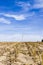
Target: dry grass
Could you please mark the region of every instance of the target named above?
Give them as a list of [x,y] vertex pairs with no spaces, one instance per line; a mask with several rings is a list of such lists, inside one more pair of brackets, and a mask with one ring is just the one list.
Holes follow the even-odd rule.
[[0,65],[43,65],[43,42],[0,42]]

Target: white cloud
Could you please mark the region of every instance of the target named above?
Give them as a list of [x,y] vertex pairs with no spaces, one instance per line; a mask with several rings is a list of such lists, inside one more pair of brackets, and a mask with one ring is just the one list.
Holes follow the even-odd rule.
[[18,5],[16,6],[20,6],[24,12],[26,12],[30,9],[31,5],[29,2],[24,2],[20,1],[15,3]]
[[43,8],[43,0],[34,0],[35,2],[33,8]]
[[36,4],[35,3],[34,8],[43,8],[43,4]]
[[0,22],[3,23],[8,24],[12,23],[10,21],[4,18],[0,18]]
[[24,2],[20,1],[16,3],[17,5],[21,7],[23,12],[27,12],[31,10],[29,9],[38,8],[36,9],[41,8],[43,8],[43,0],[34,0],[33,3],[33,5],[29,3],[31,2],[27,1],[29,2]]
[[25,16],[21,14],[22,15],[16,15],[8,14],[4,14],[4,16],[9,17],[11,17],[15,19],[16,20],[25,20],[27,18]]

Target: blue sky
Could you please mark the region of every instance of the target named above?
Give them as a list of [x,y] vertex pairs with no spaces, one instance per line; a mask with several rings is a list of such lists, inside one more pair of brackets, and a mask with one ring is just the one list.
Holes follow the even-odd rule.
[[0,0],[0,41],[40,41],[43,37],[43,0]]

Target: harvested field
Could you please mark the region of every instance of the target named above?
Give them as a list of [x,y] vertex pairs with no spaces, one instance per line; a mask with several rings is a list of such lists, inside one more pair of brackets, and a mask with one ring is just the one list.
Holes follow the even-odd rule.
[[0,65],[43,65],[43,42],[0,42]]

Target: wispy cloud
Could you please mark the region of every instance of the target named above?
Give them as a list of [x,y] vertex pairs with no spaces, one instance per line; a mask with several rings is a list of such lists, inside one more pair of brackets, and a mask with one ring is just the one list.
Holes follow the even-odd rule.
[[7,17],[11,17],[15,19],[16,20],[25,20],[26,19],[25,15],[21,14],[19,15],[7,14],[2,14]]
[[29,2],[28,2],[18,1],[20,2],[16,2],[17,6],[21,7],[24,12],[26,12],[30,9],[31,5]]
[[10,24],[12,23],[8,20],[4,18],[0,18],[0,23]]
[[43,0],[36,0],[32,1],[34,3],[32,4],[31,5],[29,1],[27,2],[20,1],[16,3],[18,6],[22,8],[22,11],[27,12],[31,10],[29,9],[33,9],[38,8],[36,9],[41,8],[43,8]]
[[33,0],[35,1],[33,7],[34,8],[43,8],[43,0]]

